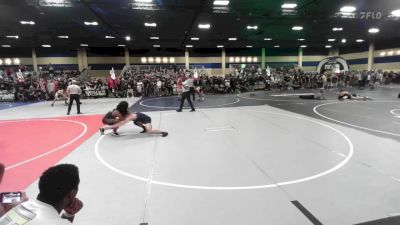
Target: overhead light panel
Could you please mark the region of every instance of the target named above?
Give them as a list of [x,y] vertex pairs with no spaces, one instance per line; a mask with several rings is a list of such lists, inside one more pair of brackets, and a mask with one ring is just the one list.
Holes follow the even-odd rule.
[[105,36],[106,39],[115,39],[115,37],[113,36]]
[[247,46],[245,47],[247,48],[253,48],[253,46],[249,45]]
[[224,46],[222,45],[217,45],[217,48],[224,48]]
[[280,48],[280,45],[275,45],[274,48]]
[[381,51],[380,56],[386,56],[386,52],[382,52]]
[[394,53],[394,51],[390,51],[386,54],[389,56],[392,56]]
[[197,26],[201,29],[208,29],[212,26],[209,24],[200,24]]
[[258,28],[258,26],[257,25],[253,26],[248,25],[247,28],[249,30],[257,30]]
[[296,40],[300,41],[304,41],[306,39],[302,38],[300,38]]
[[342,44],[343,42],[343,44],[347,42],[347,40],[346,39],[342,39],[341,42]]
[[400,17],[400,9],[398,9],[393,11],[392,10],[391,15],[396,17]]
[[299,47],[303,48],[307,48],[307,45],[302,45]]
[[19,36],[17,35],[9,35],[5,37],[8,38],[19,39]]
[[293,9],[297,7],[297,4],[293,3],[284,3],[281,7],[281,8],[286,9]]
[[160,48],[162,46],[158,45],[153,45],[154,48]]
[[229,1],[227,0],[215,0],[213,4],[219,6],[225,6],[229,5]]
[[66,35],[60,35],[62,36],[57,36],[58,38],[63,39],[68,39],[70,37]]
[[51,45],[47,44],[43,44],[42,47],[47,48],[51,48]]
[[352,6],[345,6],[341,8],[340,11],[341,12],[347,13],[351,13],[355,11],[356,11],[356,7]]
[[368,32],[371,33],[378,33],[380,30],[377,28],[371,28],[371,30],[370,28]]
[[18,58],[14,58],[13,61],[14,65],[19,65],[20,63],[20,59]]
[[88,47],[88,44],[80,44],[81,47]]
[[150,37],[151,40],[159,40],[159,37],[157,37],[153,36],[155,37]]
[[193,48],[193,45],[186,45],[186,48]]
[[196,37],[192,37],[191,40],[193,41],[197,41],[201,39],[197,37]]
[[341,27],[335,27],[331,30],[334,31],[343,31],[343,28]]
[[1,45],[1,47],[6,48],[10,48],[12,46],[10,45]]
[[3,63],[3,60],[1,58],[0,60],[0,65],[4,64]]
[[332,42],[336,41],[336,39],[328,39],[328,42]]
[[230,41],[236,41],[238,39],[235,37],[227,39]]
[[130,36],[126,36],[125,39],[126,41],[130,41],[131,39],[131,37]]
[[293,25],[292,30],[297,31],[303,30],[303,27],[301,26],[294,26]]
[[264,38],[265,41],[271,41],[273,39],[271,38]]
[[35,25],[35,22],[33,21],[21,21],[19,22],[23,25]]
[[150,23],[147,22],[143,24],[147,27],[155,27],[158,25],[154,22]]
[[357,39],[356,42],[361,43],[365,41],[362,39]]
[[175,58],[174,57],[170,57],[169,60],[170,63],[175,63]]
[[135,0],[135,2],[144,3],[150,3],[153,1],[151,0]]
[[325,48],[331,48],[333,46],[329,45],[326,45]]
[[119,44],[118,47],[125,47],[125,45],[123,44]]
[[69,0],[42,0],[38,1],[40,6],[47,7],[72,7],[73,5],[71,1]]
[[97,26],[98,24],[98,22],[96,21],[85,21],[84,24],[88,26]]
[[5,60],[5,64],[8,65],[9,65],[13,62],[12,61],[10,58],[6,58]]

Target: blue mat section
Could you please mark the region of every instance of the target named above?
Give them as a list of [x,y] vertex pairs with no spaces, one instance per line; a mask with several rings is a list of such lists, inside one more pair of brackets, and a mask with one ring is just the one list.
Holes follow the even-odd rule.
[[32,104],[36,102],[0,102],[0,110],[8,109],[10,108],[22,106]]

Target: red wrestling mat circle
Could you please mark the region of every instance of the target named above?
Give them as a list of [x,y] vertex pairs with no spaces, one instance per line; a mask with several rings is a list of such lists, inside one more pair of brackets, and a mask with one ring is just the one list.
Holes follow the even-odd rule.
[[7,191],[14,191],[24,189],[41,175],[41,173],[49,167],[56,164],[62,159],[76,148],[92,135],[97,132],[101,124],[101,116],[82,116],[80,117],[66,117],[60,118],[38,119],[4,121],[0,121],[0,128],[1,132],[0,139],[0,160],[6,167],[6,171],[0,186],[0,192]]

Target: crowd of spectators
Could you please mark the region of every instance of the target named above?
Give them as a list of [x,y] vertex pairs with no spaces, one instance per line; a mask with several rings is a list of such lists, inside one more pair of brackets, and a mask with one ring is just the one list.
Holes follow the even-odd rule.
[[[178,94],[178,91],[181,81],[190,73],[194,74],[195,81],[194,83],[197,90],[201,89],[206,94],[218,94],[251,92],[257,90],[284,90],[330,88],[344,88],[352,86],[356,86],[360,88],[374,88],[381,84],[400,83],[400,73],[392,72],[384,72],[379,70],[371,71],[354,71],[337,74],[330,72],[325,72],[323,75],[316,72],[307,72],[288,66],[264,69],[256,68],[236,68],[231,70],[231,73],[224,76],[209,76],[201,72],[180,70],[179,71],[169,70],[158,70],[149,71],[127,70],[121,76],[117,76],[113,79],[110,74],[105,78],[94,78],[79,82],[82,90],[82,98],[99,97],[136,97],[169,96]],[[4,71],[0,73],[0,94],[3,93],[3,101],[6,100],[4,96],[14,97],[12,98],[17,101],[33,101],[52,100],[56,92],[67,87],[70,81],[80,74],[78,71],[64,71],[61,73],[44,73],[39,76],[25,75],[23,80],[19,79],[17,75],[11,71]]]

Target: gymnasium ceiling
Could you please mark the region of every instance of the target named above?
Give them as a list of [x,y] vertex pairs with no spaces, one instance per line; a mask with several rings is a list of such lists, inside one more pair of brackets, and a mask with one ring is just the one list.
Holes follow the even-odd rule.
[[[191,44],[196,48],[215,48],[220,44],[227,48],[245,48],[250,45],[256,48],[266,47],[271,48],[276,45],[286,48],[296,48],[302,45],[318,48],[323,48],[327,45],[343,47],[360,46],[367,46],[370,41],[379,44],[398,44],[400,37],[400,18],[392,16],[391,12],[400,8],[400,0],[230,0],[229,6],[217,6],[213,4],[214,0],[154,0],[150,3],[139,3],[134,0],[0,0],[0,44],[15,47],[39,47],[44,44],[48,44],[54,47],[65,47],[74,48],[82,44],[87,44],[91,47],[114,47],[125,45],[132,49],[154,48],[154,45],[160,45],[160,48],[175,48],[182,49]],[[348,5],[355,6],[357,11],[344,15],[339,13],[341,8]],[[281,7],[283,3],[296,3],[297,7],[293,10],[286,10]],[[380,33],[372,34],[367,31],[373,27],[380,28]],[[199,23],[211,25],[210,29],[203,30],[198,27]],[[22,25],[19,21],[34,21],[35,25]],[[98,26],[86,26],[84,21],[97,22]],[[144,27],[145,22],[156,23],[157,27]],[[292,26],[303,26],[303,31],[293,31]],[[343,31],[336,32],[332,31],[332,27],[342,27]],[[248,30],[246,26],[257,26],[258,30]],[[9,35],[19,35],[18,39],[5,37]],[[231,37],[236,37],[238,41],[227,41]],[[365,40],[361,43],[356,43],[357,38]],[[340,42],[344,37],[348,41],[344,44]],[[68,36],[68,39],[62,39],[57,36]],[[159,37],[159,40],[151,40],[150,37]],[[198,41],[191,40],[192,37],[198,37]],[[106,39],[105,36],[113,36],[113,39]],[[127,41],[125,36],[130,36],[131,40]],[[328,42],[328,39],[337,39],[333,42]],[[263,40],[269,37],[273,40]],[[301,42],[297,39],[306,39]]]

